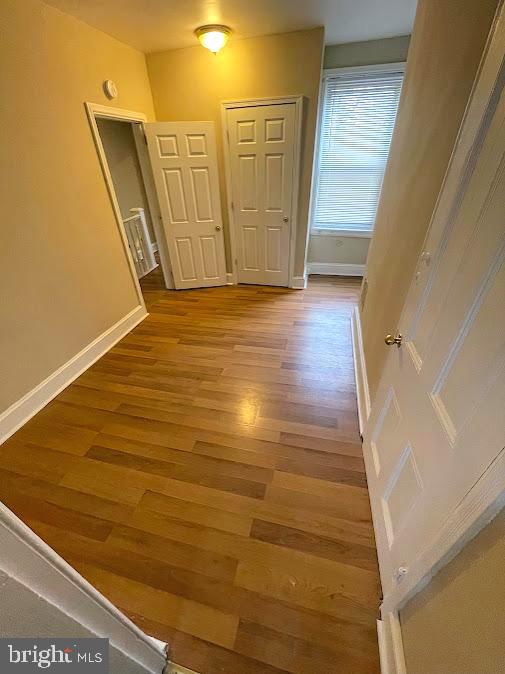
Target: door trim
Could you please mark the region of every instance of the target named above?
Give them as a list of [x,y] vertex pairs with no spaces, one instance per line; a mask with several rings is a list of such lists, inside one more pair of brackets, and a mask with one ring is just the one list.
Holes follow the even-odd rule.
[[122,218],[105,152],[96,120],[98,118],[105,118],[120,121],[144,123],[147,119],[145,114],[123,109],[110,107],[85,101],[85,107],[98,156],[113,210],[132,278],[137,294],[140,305],[145,309],[145,303],[139,282],[123,225]]
[[[402,576],[395,588],[386,595],[381,605],[381,615],[395,614],[414,596],[424,588],[438,571],[455,557],[467,543],[505,507],[505,447],[476,481],[447,519],[434,537],[410,566],[406,575]],[[432,218],[449,218],[454,202],[460,199],[482,148],[482,144],[503,90],[505,78],[505,5],[501,1],[493,23],[460,129]],[[370,443],[365,441],[363,450],[367,474],[373,474],[374,466]],[[399,324],[401,331],[410,294],[409,290]],[[365,424],[365,434],[370,424]],[[372,408],[379,403],[374,401]]]
[[291,202],[290,241],[289,252],[288,287],[299,288],[304,287],[305,283],[300,283],[300,279],[294,276],[294,267],[298,221],[298,212],[301,165],[301,147],[303,104],[304,97],[300,95],[278,97],[234,100],[221,101],[221,116],[222,122],[226,188],[226,202],[229,226],[230,247],[232,258],[232,271],[231,276],[236,284],[238,282],[237,257],[237,227],[232,206],[232,188],[230,158],[229,133],[227,118],[227,110],[232,109],[273,105],[294,104],[295,108],[295,128],[293,174],[293,188]]
[[[103,145],[96,120],[100,118],[126,122],[137,122],[143,125],[147,120],[147,116],[143,113],[133,111],[125,109],[111,107],[90,102],[84,102],[85,107],[93,138],[115,218],[120,235],[134,285],[136,290],[140,305],[145,309],[145,303],[140,284],[136,272],[135,267],[124,228],[122,217]],[[158,245],[161,243],[160,255],[164,277],[166,280],[166,256],[162,255],[163,249],[163,238],[156,215],[157,209],[156,207],[152,219]],[[150,209],[152,212],[150,193],[146,186],[146,193]],[[137,140],[135,132],[132,133],[137,147]],[[139,161],[142,172],[144,168],[139,156]]]
[[355,378],[357,399],[359,428],[361,437],[363,438],[365,428],[370,415],[371,404],[367,373],[366,362],[364,354],[360,313],[359,307],[355,305],[351,320],[351,327]]

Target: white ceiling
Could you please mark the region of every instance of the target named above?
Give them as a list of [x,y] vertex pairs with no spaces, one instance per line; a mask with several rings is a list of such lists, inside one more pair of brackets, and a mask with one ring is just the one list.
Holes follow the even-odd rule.
[[416,4],[416,0],[46,0],[47,3],[143,51],[148,52],[197,45],[193,32],[196,27],[209,23],[223,23],[231,27],[235,38],[241,38],[285,32],[324,25],[326,30],[326,45],[390,37],[411,33]]

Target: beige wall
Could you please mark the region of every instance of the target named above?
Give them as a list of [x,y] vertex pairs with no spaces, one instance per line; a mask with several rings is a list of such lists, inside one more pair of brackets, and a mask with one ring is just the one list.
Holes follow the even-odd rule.
[[[324,51],[324,68],[337,68],[400,62],[406,61],[410,39],[409,35],[392,38],[327,46]],[[308,261],[312,262],[365,265],[370,241],[366,238],[346,237],[331,237],[311,234],[309,244]]]
[[407,674],[499,674],[505,670],[505,510],[500,515],[481,531],[475,539],[468,544],[458,556],[439,572],[426,588],[411,600],[401,612],[400,616]]
[[[295,276],[303,273],[308,214],[317,105],[323,49],[323,28],[238,40],[231,40],[223,51],[216,56],[199,46],[150,54],[147,59],[157,121],[213,120],[216,126],[220,171],[222,205],[226,234],[229,230],[226,209],[220,102],[225,100],[283,96],[301,94],[305,96],[299,216],[295,262]],[[227,262],[229,270],[231,257],[227,249]]]
[[311,234],[309,241],[308,261],[315,263],[338,263],[364,265],[366,261],[370,239],[362,237],[343,237],[323,235],[315,235]]
[[409,53],[405,79],[373,236],[367,262],[368,291],[362,315],[363,338],[369,385],[372,399],[376,391],[387,353],[384,335],[395,331],[410,282],[449,160],[498,0],[419,0],[418,8]]
[[0,6],[0,87],[3,102],[0,125],[0,196],[4,217],[1,233],[0,374],[0,411],[19,399],[137,305],[138,301],[100,168],[84,107],[84,101],[107,103],[101,89],[104,78],[114,79],[120,92],[114,106],[141,111],[152,117],[153,111],[144,55],[36,0],[3,0]]
[[329,46],[325,48],[324,57],[324,68],[333,68],[401,62],[406,60],[410,41],[410,34],[391,38],[358,42]]
[[130,209],[139,207],[144,209],[147,223],[152,243],[155,239],[154,232],[146,193],[131,124],[123,122],[102,118],[96,120],[112,178],[118,202],[123,219],[132,216]]

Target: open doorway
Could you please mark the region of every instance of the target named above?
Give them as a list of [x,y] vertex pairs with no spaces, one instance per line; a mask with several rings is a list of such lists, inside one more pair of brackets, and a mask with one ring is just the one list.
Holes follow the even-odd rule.
[[[131,244],[126,231],[129,222],[139,222],[138,209],[131,213],[131,194],[129,188],[122,185],[116,189],[110,166],[117,163],[117,157],[107,158],[106,146],[117,142],[117,129],[101,122],[115,121],[127,126],[132,132],[140,171],[132,171],[130,166],[130,178],[134,180],[142,179],[136,197],[139,202],[144,191],[162,271],[164,289],[193,289],[228,284],[225,256],[222,215],[220,202],[218,168],[214,124],[210,122],[147,122],[143,114],[86,102],[86,108],[99,157],[134,283],[137,289],[140,304],[145,305],[141,285],[145,284],[146,273],[155,275],[156,269],[152,259],[147,259],[145,265],[140,266],[136,257],[139,248],[142,258],[151,256],[153,248],[149,243],[149,223],[146,217],[142,241]],[[122,207],[118,201],[125,188],[128,194]],[[124,179],[115,166],[116,182]],[[118,149],[114,148],[108,152],[115,155]],[[133,152],[123,148],[122,152]],[[108,139],[105,143],[101,134]],[[111,134],[116,137],[110,142]]]
[[98,118],[97,124],[115,191],[130,249],[134,262],[138,278],[141,279],[158,266],[158,262],[155,256],[158,250],[158,245],[153,227],[152,218],[139,161],[132,127],[132,123],[112,119]]
[[173,289],[169,258],[161,227],[161,217],[146,144],[143,124],[145,117],[140,114],[87,103],[88,114],[104,175],[121,235],[140,301],[144,303],[147,291]]

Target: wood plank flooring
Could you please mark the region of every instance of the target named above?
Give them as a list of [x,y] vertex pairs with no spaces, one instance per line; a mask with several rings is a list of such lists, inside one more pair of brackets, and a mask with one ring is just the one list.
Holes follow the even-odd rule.
[[307,291],[244,286],[173,292],[162,290],[159,268],[142,281],[150,316],[0,448],[0,498],[52,547],[147,632],[171,644],[173,661],[204,674],[247,674],[312,673],[373,674],[379,672],[375,625],[379,600],[378,570],[365,475],[358,432],[349,319],[360,288],[356,279],[312,277]]

